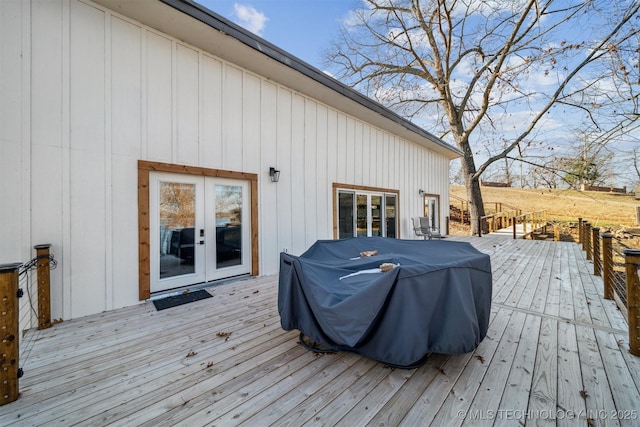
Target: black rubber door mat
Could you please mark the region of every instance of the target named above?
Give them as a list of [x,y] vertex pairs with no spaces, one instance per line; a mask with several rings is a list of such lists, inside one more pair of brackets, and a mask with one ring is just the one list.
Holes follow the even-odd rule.
[[197,291],[184,293],[179,295],[171,296],[161,299],[153,300],[154,305],[157,311],[163,310],[192,302],[212,297],[212,295],[205,290],[199,290]]

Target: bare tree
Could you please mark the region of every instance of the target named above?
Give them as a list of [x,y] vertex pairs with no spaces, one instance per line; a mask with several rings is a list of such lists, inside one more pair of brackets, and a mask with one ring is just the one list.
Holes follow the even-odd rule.
[[583,184],[590,185],[603,185],[608,181],[611,176],[610,162],[612,159],[612,155],[602,150],[600,146],[587,146],[586,143],[584,148],[578,147],[581,154],[561,159],[560,167],[563,172],[563,179],[571,188],[579,190]]
[[[630,78],[634,61],[623,56],[634,44],[637,52],[637,19],[640,2],[629,0],[618,2],[595,0],[556,1],[552,0],[364,0],[365,7],[355,10],[326,58],[338,77],[414,121],[421,121],[434,132],[452,140],[463,153],[462,167],[472,220],[485,216],[479,181],[481,175],[492,163],[505,158],[514,150],[525,151],[528,141],[543,139],[556,120],[553,108],[578,112],[597,126],[596,107],[619,102],[619,109],[628,108],[619,97],[628,95],[609,90],[605,83],[615,77],[611,67]],[[493,140],[507,140],[508,144],[488,144]],[[473,221],[472,233],[478,233],[478,221]],[[543,85],[534,84],[535,79],[543,79]],[[476,157],[484,162],[477,166]]]
[[640,186],[640,161],[638,158],[638,149],[633,150],[633,165],[636,175],[636,181]]

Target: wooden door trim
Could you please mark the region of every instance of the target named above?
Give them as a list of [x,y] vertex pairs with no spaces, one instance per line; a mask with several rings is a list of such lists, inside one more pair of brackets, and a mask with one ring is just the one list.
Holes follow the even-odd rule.
[[374,193],[396,194],[396,208],[397,221],[396,234],[396,239],[400,239],[400,229],[399,225],[400,217],[400,191],[395,189],[390,189],[386,188],[355,185],[334,182],[332,185],[333,213],[333,238],[338,240],[338,190],[344,190],[356,192],[359,191],[364,191]]
[[239,179],[249,181],[251,190],[250,200],[251,208],[251,275],[256,277],[259,273],[259,245],[258,222],[258,178],[257,174],[174,164],[139,160],[138,165],[138,232],[139,242],[138,246],[139,262],[139,300],[145,300],[150,298],[150,260],[149,179],[150,172],[164,172],[211,177]]

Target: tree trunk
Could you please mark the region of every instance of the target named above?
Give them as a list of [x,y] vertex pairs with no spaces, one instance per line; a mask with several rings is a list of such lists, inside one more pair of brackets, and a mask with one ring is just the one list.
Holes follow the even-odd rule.
[[480,185],[480,178],[476,174],[476,169],[471,150],[468,143],[458,143],[460,149],[461,147],[464,154],[462,160],[462,169],[464,176],[465,185],[467,192],[467,198],[469,202],[469,213],[471,228],[471,235],[480,235],[488,232],[487,220],[483,218],[485,215],[484,205]]
[[479,235],[479,231],[482,230],[482,234],[488,233],[487,221],[484,219],[485,213],[479,178],[474,178],[469,176],[465,176],[465,181],[467,192],[467,196],[469,203],[469,212],[471,224],[471,235]]

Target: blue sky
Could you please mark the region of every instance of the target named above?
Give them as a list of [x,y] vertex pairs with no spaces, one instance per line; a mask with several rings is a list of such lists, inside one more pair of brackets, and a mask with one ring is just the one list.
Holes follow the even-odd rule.
[[340,26],[340,21],[348,16],[350,10],[362,3],[357,0],[194,0],[198,3],[237,24],[249,30],[288,52],[322,70],[322,51],[327,48],[335,37]]
[[[322,63],[322,51],[330,48],[332,40],[336,40],[342,21],[349,19],[350,12],[363,5],[363,0],[193,0],[205,7],[256,34],[271,43],[321,70],[325,69]],[[576,136],[568,133],[567,124],[553,115],[538,127],[542,133],[539,137],[546,140],[549,145],[565,145],[566,140],[573,140]],[[528,125],[531,106],[523,105],[523,111],[513,110],[505,120],[506,137],[511,132],[516,134]],[[530,76],[529,83],[544,91],[544,86],[554,77],[540,74]],[[430,122],[419,118],[413,118],[417,124],[431,131]],[[622,154],[629,147],[623,143],[618,148]],[[585,28],[599,28],[593,24]],[[585,34],[579,34],[578,38],[585,38]],[[483,156],[478,152],[478,159]]]

